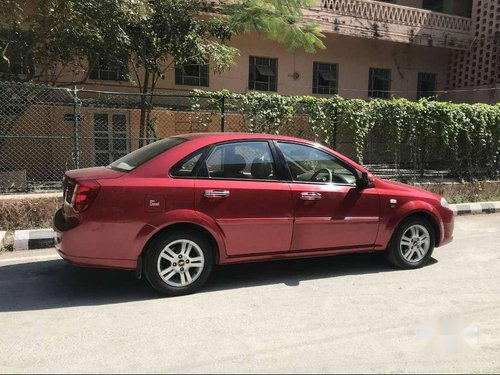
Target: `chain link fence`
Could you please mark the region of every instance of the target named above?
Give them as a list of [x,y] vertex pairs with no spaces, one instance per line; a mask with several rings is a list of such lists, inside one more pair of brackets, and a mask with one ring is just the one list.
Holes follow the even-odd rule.
[[[259,131],[259,126],[255,127],[255,113],[251,124],[248,108],[234,99],[215,99],[203,96],[168,94],[143,95],[132,93],[109,92],[63,88],[38,85],[0,82],[0,193],[53,190],[60,188],[64,172],[71,169],[106,165],[139,147],[165,137],[194,132],[238,132]],[[453,177],[448,169],[449,161],[442,157],[436,159],[430,151],[435,145],[420,145],[412,143],[402,143],[397,151],[388,151],[382,141],[384,135],[370,134],[364,153],[364,164],[380,177],[409,181],[424,178],[443,178]],[[317,141],[311,126],[309,116],[297,108],[295,115],[280,126],[280,134],[289,135]],[[331,146],[347,156],[356,159],[354,143],[336,120],[332,119],[333,140]]]

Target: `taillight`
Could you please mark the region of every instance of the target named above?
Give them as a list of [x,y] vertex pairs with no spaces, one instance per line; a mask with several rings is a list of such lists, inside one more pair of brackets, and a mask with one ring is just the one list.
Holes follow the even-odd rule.
[[97,181],[92,180],[78,181],[74,188],[72,200],[72,205],[75,211],[80,213],[88,209],[96,197],[99,190],[100,186]]

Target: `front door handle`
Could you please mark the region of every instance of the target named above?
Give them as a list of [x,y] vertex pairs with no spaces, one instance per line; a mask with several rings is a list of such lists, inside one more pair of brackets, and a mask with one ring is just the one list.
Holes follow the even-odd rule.
[[230,194],[231,193],[227,190],[205,190],[204,195],[207,198],[224,198],[229,196]]
[[320,193],[314,192],[304,192],[300,193],[300,199],[303,200],[310,201],[319,200],[323,197],[322,196]]

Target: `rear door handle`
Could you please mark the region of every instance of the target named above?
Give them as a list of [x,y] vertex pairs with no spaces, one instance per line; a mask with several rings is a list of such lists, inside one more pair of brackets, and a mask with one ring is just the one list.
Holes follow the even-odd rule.
[[224,198],[229,196],[230,194],[231,193],[227,190],[205,190],[204,195],[207,198]]
[[314,192],[304,192],[300,193],[300,199],[303,200],[310,201],[319,200],[323,197],[322,196],[320,193]]

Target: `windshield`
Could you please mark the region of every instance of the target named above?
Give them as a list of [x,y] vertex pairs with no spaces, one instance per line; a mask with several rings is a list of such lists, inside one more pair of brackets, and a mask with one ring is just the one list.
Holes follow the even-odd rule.
[[140,148],[130,153],[108,165],[108,168],[127,172],[133,170],[146,162],[177,145],[178,145],[187,141],[186,139],[177,137],[170,137],[155,142]]

